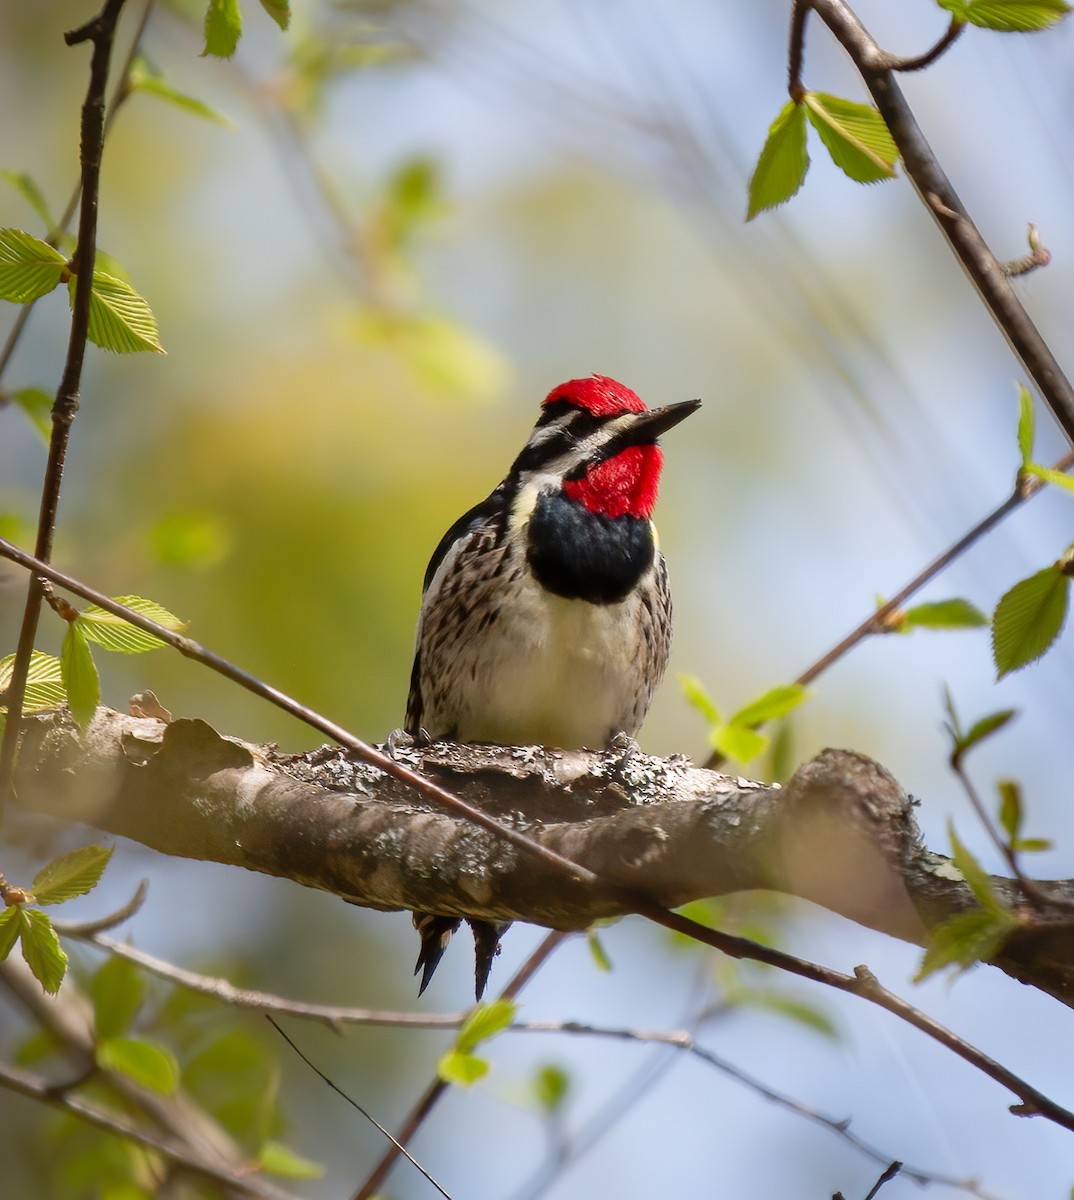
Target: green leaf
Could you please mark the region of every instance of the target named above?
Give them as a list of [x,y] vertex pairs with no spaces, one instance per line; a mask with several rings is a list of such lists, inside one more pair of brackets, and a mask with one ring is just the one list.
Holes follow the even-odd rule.
[[291,13],[288,0],[260,0],[262,7],[277,24],[281,30],[286,31],[290,25]]
[[1070,579],[1054,564],[1014,585],[1000,600],[993,615],[992,632],[993,656],[1000,678],[1040,658],[1057,639],[1066,618]]
[[22,409],[47,444],[51,439],[52,425],[51,413],[54,398],[40,388],[26,387],[10,394],[10,399],[15,405]]
[[1054,24],[1072,9],[1066,0],[938,0],[939,6],[962,20],[982,28],[1005,32],[1030,32],[1042,30]]
[[762,211],[778,206],[793,197],[802,186],[809,166],[806,138],[805,111],[802,105],[792,100],[783,107],[770,128],[749,183],[747,220],[751,220]]
[[21,948],[23,956],[34,975],[47,993],[54,994],[58,991],[66,972],[68,959],[60,944],[49,916],[39,909],[26,909],[23,913],[23,926],[21,932]]
[[840,1032],[828,1013],[821,1008],[804,999],[778,992],[747,989],[743,989],[735,994],[734,999],[737,1004],[769,1011],[782,1016],[834,1041],[840,1040]]
[[439,1078],[446,1083],[468,1088],[488,1074],[490,1068],[487,1061],[470,1053],[450,1049],[438,1062],[437,1071]]
[[0,229],[0,299],[21,303],[31,302],[52,291],[58,286],[68,269],[65,256],[46,242],[18,229]]
[[128,961],[117,956],[106,960],[93,976],[90,992],[94,1007],[96,1039],[101,1042],[126,1035],[144,1001],[145,991],[144,980],[138,968]]
[[613,964],[605,949],[602,940],[594,929],[589,929],[587,933],[587,943],[592,958],[598,970],[610,974],[614,969]]
[[1021,827],[1023,816],[1020,787],[1016,781],[1002,778],[997,784],[1001,800],[999,816],[1001,825],[1012,844],[1016,841]]
[[[88,338],[103,349],[119,353],[150,351],[161,354],[166,353],[160,343],[156,322],[148,302],[125,281],[101,271],[94,270],[91,293]],[[73,275],[69,283],[70,298],[73,306],[76,281]]]
[[853,180],[864,183],[875,182],[895,176],[894,168],[898,158],[898,150],[877,108],[824,93],[806,92],[803,101],[809,119],[836,165]]
[[206,103],[180,91],[168,83],[164,75],[143,55],[139,55],[132,66],[128,78],[130,92],[139,92],[156,97],[192,115],[207,120],[230,130],[236,129],[235,122]]
[[202,57],[209,55],[221,58],[230,58],[235,52],[242,30],[242,19],[237,0],[209,0],[204,29],[205,41]]
[[797,683],[792,683],[773,687],[735,713],[730,720],[730,724],[746,726],[753,726],[785,716],[799,706],[809,695],[806,689]]
[[985,872],[971,852],[958,839],[953,823],[948,822],[948,830],[952,848],[952,861],[967,883],[981,907],[993,913],[1007,912],[994,890],[989,875]]
[[6,959],[21,935],[24,923],[23,912],[21,905],[11,905],[0,910],[0,961]]
[[683,694],[688,703],[711,725],[722,725],[722,720],[715,705],[701,681],[693,676],[685,674],[678,674],[678,680]]
[[734,723],[729,723],[709,732],[709,743],[723,755],[744,764],[750,762],[764,752],[770,740],[767,736],[759,733],[747,726]]
[[309,1179],[322,1177],[325,1169],[321,1164],[301,1156],[284,1144],[270,1139],[264,1143],[257,1157],[257,1165],[265,1173],[280,1177],[300,1179],[305,1178]]
[[1074,492],[1074,478],[1063,472],[1031,462],[1025,468],[1028,474],[1036,476],[1043,481],[1054,485],[1066,490]]
[[455,1049],[465,1053],[473,1050],[477,1045],[501,1032],[511,1024],[518,1010],[518,1005],[506,999],[499,999],[489,1003],[479,1002],[471,1011],[460,1028],[455,1041]]
[[[111,651],[126,653],[139,653],[159,648],[166,645],[155,636],[131,624],[124,619],[102,609],[95,605],[91,605],[81,612],[74,625],[80,629],[87,639]],[[185,628],[185,623],[156,602],[135,596],[114,597],[117,603],[133,610],[170,630],[179,631]]]
[[956,738],[953,754],[954,758],[961,758],[969,749],[1002,728],[1017,715],[1017,710],[1010,709],[998,711],[981,718],[975,722],[965,734]]
[[1049,850],[1053,848],[1054,843],[1051,839],[1035,837],[1030,838],[1019,838],[1012,843],[1012,849],[1019,852],[1040,852]]
[[116,1037],[99,1043],[96,1049],[96,1062],[101,1069],[119,1072],[145,1088],[166,1095],[174,1094],[179,1084],[179,1067],[174,1055],[168,1048],[154,1041],[141,1038]]
[[95,712],[100,699],[100,690],[98,674],[84,632],[74,623],[69,622],[61,648],[61,661],[68,705],[79,730],[84,732]]
[[533,1083],[534,1094],[540,1107],[549,1114],[554,1114],[562,1108],[570,1089],[570,1077],[566,1070],[556,1064],[544,1064],[537,1070]]
[[167,514],[150,530],[149,538],[152,552],[158,563],[200,569],[208,569],[225,559],[230,552],[232,539],[228,527],[218,514],[197,510],[184,510]]
[[[62,683],[62,666],[59,659],[35,650],[31,655],[23,706],[23,713],[32,713],[54,709],[63,704],[66,696]],[[0,693],[8,688],[12,678],[15,655],[9,655],[0,661]]]
[[57,904],[88,893],[96,886],[113,853],[113,848],[91,844],[59,856],[44,866],[35,876],[30,889],[37,905],[48,906]]
[[912,607],[904,612],[903,616],[905,624],[908,628],[943,629],[960,629],[981,627],[989,624],[988,619],[978,608],[965,599],[955,598],[948,600],[924,603]]
[[1023,469],[1028,470],[1032,461],[1032,454],[1035,437],[1035,416],[1032,396],[1024,385],[1019,385],[1019,394],[1020,412],[1017,435]]
[[12,185],[26,201],[41,220],[50,235],[56,228],[56,223],[50,212],[42,192],[31,176],[25,173],[0,168],[0,176]]
[[914,980],[918,983],[935,972],[949,966],[957,966],[964,971],[979,961],[988,961],[998,954],[1007,938],[1019,924],[1016,918],[1007,911],[978,910],[958,914],[931,931],[929,944]]

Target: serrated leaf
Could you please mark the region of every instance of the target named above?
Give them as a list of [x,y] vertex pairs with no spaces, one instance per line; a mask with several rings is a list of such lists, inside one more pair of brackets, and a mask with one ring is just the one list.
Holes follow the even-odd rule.
[[1001,949],[1008,936],[1018,925],[1017,919],[1008,911],[978,911],[960,913],[932,930],[928,946],[914,980],[918,983],[935,972],[949,966],[957,966],[963,971],[978,962],[991,960]]
[[466,1088],[470,1087],[488,1074],[490,1067],[487,1061],[470,1053],[455,1050],[451,1050],[441,1057],[437,1066],[437,1072],[440,1079],[446,1083]]
[[1031,32],[1043,30],[1054,24],[1071,10],[1071,6],[1064,0],[938,0],[939,6],[962,20],[982,28],[1005,32]]
[[1004,779],[998,781],[997,786],[1001,799],[999,817],[1001,825],[1011,843],[1017,840],[1023,817],[1020,787],[1016,781]]
[[748,726],[758,725],[787,715],[801,704],[809,695],[806,689],[797,683],[773,686],[760,696],[743,707],[730,718],[730,724]]
[[145,994],[145,984],[141,973],[133,963],[118,957],[113,957],[106,960],[93,976],[90,991],[94,1009],[96,1038],[100,1043],[126,1034],[143,1003]]
[[859,103],[825,93],[806,92],[803,102],[809,121],[813,125],[836,165],[854,181],[870,183],[893,177],[898,155],[898,150],[879,111],[873,106]]
[[210,55],[221,58],[230,58],[235,52],[242,30],[242,17],[237,0],[209,0],[204,29],[205,43],[202,56]]
[[39,909],[25,909],[23,913],[23,926],[21,932],[21,948],[23,956],[31,971],[47,993],[54,994],[58,991],[65,975],[68,961],[48,915]]
[[21,905],[11,905],[0,910],[0,961],[6,959],[21,935],[24,920]]
[[[142,630],[123,619],[94,605],[90,605],[82,611],[74,623],[83,633],[87,639],[111,651],[125,653],[140,653],[159,648],[166,645],[155,636]],[[114,597],[117,603],[133,610],[170,630],[179,631],[185,628],[185,623],[162,606],[153,601],[135,596]]]
[[288,0],[260,0],[262,6],[266,13],[274,20],[281,30],[286,31],[290,25],[291,12]]
[[64,255],[46,242],[24,231],[13,228],[0,229],[0,298],[17,303],[29,303],[52,291],[58,286],[67,270],[67,260]]
[[12,185],[26,201],[41,220],[50,234],[56,229],[56,223],[50,212],[43,194],[37,184],[29,174],[6,169],[0,169],[0,176]]
[[1032,460],[1032,454],[1035,437],[1035,416],[1032,396],[1024,385],[1019,385],[1019,396],[1020,412],[1018,425],[1017,436],[1023,469],[1028,470]]
[[23,411],[46,443],[50,441],[52,429],[51,413],[53,404],[53,397],[40,388],[26,387],[10,394],[11,401]]
[[709,743],[725,757],[733,759],[743,764],[750,762],[764,752],[771,739],[747,726],[734,723],[728,723],[709,732]]
[[[89,339],[103,349],[118,353],[149,351],[161,354],[166,353],[160,343],[155,318],[146,300],[125,281],[102,271],[95,270],[93,275],[88,332]],[[73,276],[69,283],[70,298],[73,307],[76,280]]]
[[141,1038],[115,1037],[98,1044],[96,1050],[96,1062],[101,1069],[119,1072],[145,1088],[166,1095],[174,1094],[179,1084],[179,1067],[174,1055],[168,1048],[152,1040]]
[[1059,487],[1068,491],[1074,492],[1074,478],[1063,472],[1031,462],[1025,468],[1028,474],[1038,477],[1043,481]]
[[1040,658],[1056,640],[1066,619],[1070,579],[1053,564],[1014,585],[998,602],[992,621],[992,647],[999,678]]
[[722,723],[720,715],[715,705],[701,681],[695,677],[687,674],[678,674],[678,680],[685,699],[711,725],[718,725]]
[[454,1048],[464,1053],[474,1049],[477,1045],[501,1032],[511,1024],[518,1010],[517,1004],[505,999],[499,999],[490,1003],[480,1002],[470,1012],[457,1034]]
[[587,944],[592,958],[598,970],[610,974],[614,969],[613,963],[607,953],[602,940],[594,929],[589,929],[587,933]]
[[545,1064],[538,1069],[534,1077],[533,1088],[538,1104],[547,1113],[554,1114],[562,1108],[570,1089],[570,1077],[566,1070],[556,1064]]
[[903,620],[907,628],[941,629],[945,630],[975,628],[989,625],[988,618],[975,606],[967,600],[959,598],[953,598],[948,600],[922,603],[904,611]]
[[[62,684],[62,667],[59,659],[35,650],[31,655],[23,704],[23,713],[31,713],[44,711],[58,707],[64,703],[65,691]],[[0,661],[0,693],[8,688],[12,678],[15,655],[11,654]]]
[[128,75],[128,86],[130,91],[148,94],[164,101],[192,115],[210,121],[232,131],[236,128],[235,122],[206,103],[179,90],[169,83],[163,73],[154,67],[145,56],[139,54]]
[[265,1173],[279,1177],[301,1179],[321,1178],[324,1173],[324,1168],[321,1164],[300,1155],[282,1143],[270,1139],[264,1143],[257,1156],[257,1165]]
[[778,206],[793,197],[801,187],[809,167],[809,159],[806,142],[806,114],[802,105],[792,100],[785,105],[772,124],[749,183],[747,220],[751,220],[762,211]]
[[1007,912],[993,888],[991,880],[974,856],[958,838],[953,823],[949,822],[948,829],[952,850],[952,861],[961,874],[981,907],[993,913]]
[[35,876],[30,889],[37,904],[47,906],[63,902],[88,893],[96,886],[113,853],[113,848],[91,844],[59,856],[44,866]]
[[1017,710],[1010,709],[998,711],[981,718],[975,722],[965,734],[955,740],[954,755],[960,758],[970,749],[977,744],[1002,728],[1017,715]]
[[84,731],[92,719],[100,699],[99,677],[84,632],[74,623],[69,623],[62,643],[60,659],[63,671],[63,681],[71,714],[80,730]]

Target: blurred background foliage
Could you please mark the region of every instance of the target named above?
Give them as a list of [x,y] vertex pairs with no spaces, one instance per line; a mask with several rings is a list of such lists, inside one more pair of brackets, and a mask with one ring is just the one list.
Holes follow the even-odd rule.
[[[142,46],[167,83],[229,119],[225,127],[142,93],[122,107],[105,152],[99,238],[154,308],[168,356],[113,357],[91,349],[64,487],[55,562],[111,594],[149,595],[189,621],[193,636],[365,737],[380,739],[402,720],[422,571],[444,527],[500,479],[551,385],[596,370],[624,380],[652,404],[702,397],[690,434],[670,435],[659,522],[676,589],[677,638],[672,670],[640,740],[647,750],[705,755],[705,728],[675,685],[675,671],[699,676],[724,711],[797,674],[1009,491],[1017,464],[1015,363],[904,181],[857,188],[819,156],[793,204],[745,225],[746,179],[785,91],[787,0],[459,3],[297,0],[292,31],[282,35],[254,4],[234,62],[200,58],[199,4],[156,4]],[[947,682],[966,718],[1013,705],[1023,715],[975,761],[985,790],[1000,773],[1022,779],[1033,828],[1058,844],[1031,864],[1043,874],[1074,875],[1070,833],[1071,642],[997,686],[984,632],[873,639],[821,680],[792,725],[792,763],[831,743],[873,754],[918,796],[928,840],[942,849],[949,816],[990,869],[1001,869],[946,769],[941,686]],[[977,1175],[998,1195],[1059,1195],[1072,1184],[1067,1134],[1007,1116],[999,1090],[884,1018],[830,996],[809,996],[833,1015],[841,1041],[814,1037],[760,1005],[737,1006],[709,1031],[754,1074],[840,1117],[895,1156],[960,1177]],[[1067,347],[1074,287],[1072,23],[1043,36],[1003,37],[971,30],[935,68],[905,80],[907,97],[998,256],[1019,256],[1032,218],[1056,261],[1018,287],[1057,354]],[[286,993],[341,1003],[411,1007],[409,918],[367,914],[295,886],[122,847],[86,911],[124,900],[142,873],[153,880],[136,938],[155,953]],[[846,1146],[714,1076],[680,1066],[548,1194],[818,1195],[865,1193],[878,1171]],[[451,1098],[417,1151],[456,1196],[513,1196],[542,1158],[548,1129],[530,1084],[551,1060],[568,1066],[571,1119],[626,1089],[639,1059],[631,1048],[523,1038],[497,1042],[492,1082]],[[0,8],[0,166],[31,173],[56,211],[74,184],[86,55],[61,40],[95,8],[83,0],[11,0]],[[680,1023],[711,963],[634,921],[603,934],[616,970],[600,974],[581,942],[571,943],[528,991],[526,1013],[655,1027]],[[1058,1098],[1070,1084],[1069,1027],[1050,1003],[980,969],[954,989],[934,980],[912,998]],[[298,751],[315,743],[307,729],[175,655],[101,662],[105,702],[151,687],[174,714],[201,716],[225,732]],[[446,1038],[434,1034],[300,1030],[306,1050],[391,1126],[422,1087]],[[924,598],[964,595],[988,612],[1011,582],[1054,560],[1071,539],[1069,499],[1042,495],[938,581]],[[329,1168],[310,1196],[340,1195],[379,1151],[379,1140],[285,1056],[279,1066],[291,1143]],[[905,991],[918,956],[821,913],[784,912],[785,943],[844,969],[862,960]],[[11,408],[0,411],[0,522],[29,545],[45,451],[31,424]],[[40,1111],[2,1095],[3,1128],[13,1196],[47,1194],[51,1162]],[[55,295],[36,310],[3,385],[56,388],[68,313]],[[855,6],[884,46],[906,54],[932,44],[947,22],[933,4]],[[860,99],[862,87],[818,25],[808,45],[807,84]],[[458,1009],[469,997],[469,951],[455,949],[423,1004]],[[0,650],[14,647],[25,579],[0,565]],[[34,863],[46,835],[20,818],[6,827],[5,861]],[[19,194],[0,180],[0,223],[44,232]],[[515,930],[493,977],[503,981],[537,935]],[[265,1039],[254,1017],[216,1015],[236,1036]],[[1063,447],[1042,414],[1038,458],[1049,462]],[[399,1168],[390,1194],[423,1196],[425,1185]],[[45,617],[38,645],[55,653],[62,631]],[[129,40],[142,6],[131,0],[121,34]]]

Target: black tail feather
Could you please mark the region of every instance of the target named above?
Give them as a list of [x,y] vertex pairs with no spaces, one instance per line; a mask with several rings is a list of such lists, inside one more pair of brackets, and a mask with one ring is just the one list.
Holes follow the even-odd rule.
[[413,913],[412,917],[414,926],[421,938],[421,944],[414,971],[415,975],[422,970],[422,977],[419,989],[419,997],[424,993],[443,955],[452,936],[460,924],[460,919],[433,914],[421,913]]

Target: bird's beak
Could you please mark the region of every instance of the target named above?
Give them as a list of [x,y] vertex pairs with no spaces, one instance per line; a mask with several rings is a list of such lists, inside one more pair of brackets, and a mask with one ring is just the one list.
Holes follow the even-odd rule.
[[697,410],[701,405],[701,400],[695,399],[650,410],[634,415],[629,425],[624,431],[622,438],[628,444],[641,444],[654,442],[659,437]]

